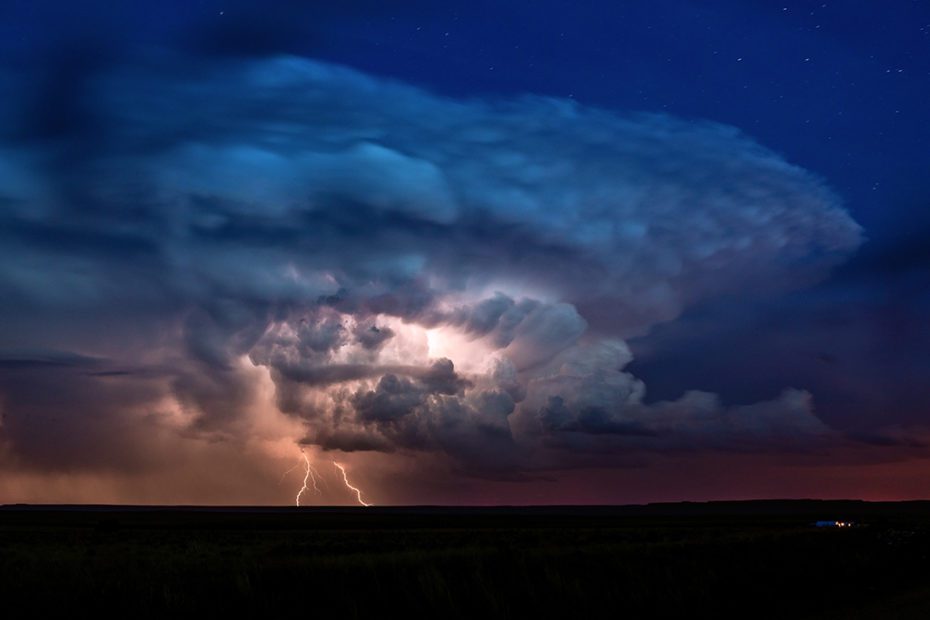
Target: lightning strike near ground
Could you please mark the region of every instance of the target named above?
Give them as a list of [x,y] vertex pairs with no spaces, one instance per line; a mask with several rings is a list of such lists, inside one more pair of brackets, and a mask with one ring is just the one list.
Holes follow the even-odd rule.
[[337,462],[333,461],[333,464],[341,471],[344,482],[347,488],[351,490],[356,494],[358,503],[363,506],[369,506],[372,504],[365,502],[362,498],[361,491],[350,483],[348,480],[346,471],[344,467]]
[[305,475],[303,479],[303,483],[301,488],[296,495],[295,502],[296,506],[300,507],[300,500],[304,492],[308,491],[310,487],[308,487],[308,479],[311,483],[315,493],[320,494],[321,492],[317,483],[317,475],[314,468],[305,452],[301,451],[301,455],[304,461],[305,469]]

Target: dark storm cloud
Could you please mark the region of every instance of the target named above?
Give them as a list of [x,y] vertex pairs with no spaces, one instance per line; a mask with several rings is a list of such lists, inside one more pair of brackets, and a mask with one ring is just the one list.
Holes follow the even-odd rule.
[[[224,57],[243,44],[220,37],[213,60],[160,52],[119,63],[77,63],[61,86],[63,120],[35,115],[35,126],[19,134],[7,126],[0,156],[4,260],[0,266],[5,341],[34,349],[55,346],[81,351],[70,363],[106,357],[119,367],[171,369],[150,382],[123,378],[65,379],[34,364],[23,381],[3,383],[4,434],[23,462],[66,464],[55,442],[68,440],[68,455],[91,451],[103,462],[110,452],[90,429],[101,418],[109,435],[136,424],[125,441],[138,442],[152,411],[164,412],[180,432],[220,439],[248,436],[250,414],[263,396],[262,372],[271,378],[277,408],[305,424],[303,441],[331,449],[440,451],[471,472],[542,466],[537,447],[563,453],[548,464],[599,448],[606,437],[621,449],[681,450],[696,446],[728,449],[830,435],[801,391],[746,407],[727,407],[711,394],[692,392],[675,401],[646,405],[644,384],[624,369],[631,359],[623,339],[675,318],[691,304],[736,292],[751,297],[814,282],[859,245],[861,230],[819,180],[727,126],[654,115],[623,115],[554,99],[454,100],[340,67],[282,55],[259,60]],[[458,337],[463,362],[429,353],[447,337]],[[39,433],[38,409],[60,411],[55,433]],[[66,387],[61,403],[38,395],[59,380]],[[2,118],[31,118],[29,104],[20,102],[13,113]]]
[[634,422],[614,420],[608,411],[595,406],[589,406],[575,413],[566,407],[564,398],[560,396],[550,396],[545,407],[539,411],[539,417],[545,428],[555,431],[571,431],[592,434],[608,434],[653,436],[657,433]]
[[25,349],[21,350],[0,350],[0,366],[9,369],[24,369],[38,367],[82,367],[91,369],[99,365],[104,361],[97,358],[66,351],[48,350],[34,350]]
[[898,425],[920,428],[925,420],[930,387],[925,378],[930,367],[926,353],[930,348],[930,330],[925,329],[930,311],[930,261],[923,260],[930,237],[926,227],[916,220],[911,229],[888,241],[866,244],[856,256],[836,270],[831,279],[816,288],[737,308],[721,302],[693,309],[673,323],[659,326],[648,336],[631,342],[637,357],[630,369],[649,384],[652,398],[673,398],[694,384],[718,393],[727,401],[748,402],[762,394],[774,394],[787,384],[806,389],[815,395],[819,417],[863,440],[884,436],[883,428]]
[[357,325],[353,334],[356,340],[366,349],[373,350],[380,348],[385,342],[394,336],[394,331],[387,327],[383,326],[379,327],[373,323],[367,324],[361,323]]

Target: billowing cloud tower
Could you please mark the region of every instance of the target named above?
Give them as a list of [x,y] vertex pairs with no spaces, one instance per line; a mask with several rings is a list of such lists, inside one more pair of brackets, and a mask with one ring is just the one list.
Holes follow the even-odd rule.
[[[757,296],[813,282],[860,244],[860,228],[819,180],[728,126],[656,115],[620,114],[544,97],[458,101],[326,63],[282,57],[257,61],[162,62],[94,74],[79,129],[54,142],[12,132],[0,152],[3,259],[0,266],[4,340],[0,438],[9,494],[38,478],[113,476],[107,497],[147,500],[164,477],[201,472],[204,483],[179,482],[179,496],[221,501],[232,484],[244,490],[234,500],[274,501],[267,476],[302,445],[316,455],[342,450],[358,467],[395,461],[408,482],[419,475],[516,479],[559,468],[617,464],[633,453],[694,449],[741,450],[822,442],[831,432],[814,416],[810,394],[787,387],[779,399],[729,407],[712,394],[695,390],[674,401],[648,403],[644,384],[625,369],[632,357],[625,340],[675,318],[687,307],[725,295]],[[14,124],[30,112],[7,100],[0,116]]]

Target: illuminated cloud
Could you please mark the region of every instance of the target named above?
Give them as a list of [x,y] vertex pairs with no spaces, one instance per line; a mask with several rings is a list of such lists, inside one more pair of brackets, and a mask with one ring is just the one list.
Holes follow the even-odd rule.
[[[813,282],[860,245],[860,228],[819,180],[727,126],[654,115],[624,115],[554,99],[454,100],[333,65],[286,57],[269,60],[135,66],[87,75],[88,125],[57,144],[28,139],[2,151],[2,241],[6,259],[0,263],[4,340],[34,351],[29,355],[4,354],[2,433],[10,462],[26,468],[155,467],[176,448],[146,439],[147,427],[167,428],[186,442],[298,442],[324,450],[445,455],[460,470],[487,475],[565,466],[628,451],[741,450],[816,443],[831,433],[814,415],[810,395],[789,388],[776,400],[728,407],[711,394],[691,391],[676,401],[646,404],[644,384],[624,369],[632,359],[624,340],[677,317],[689,305],[726,294],[760,295]],[[61,166],[61,150],[83,154]]]

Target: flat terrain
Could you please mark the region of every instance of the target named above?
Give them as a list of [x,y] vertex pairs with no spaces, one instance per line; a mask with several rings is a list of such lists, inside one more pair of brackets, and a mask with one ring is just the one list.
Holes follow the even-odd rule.
[[[611,507],[510,508],[309,508],[295,509],[7,506],[0,508],[0,599],[5,609],[28,609],[33,618],[54,611],[94,611],[148,617],[177,613],[251,613],[294,612],[343,618],[384,617],[389,613],[448,618],[548,616],[609,617],[691,616],[697,611],[738,617],[867,618],[924,618],[930,616],[930,503],[768,501]],[[855,520],[857,527],[831,530],[812,526],[819,519]]]

